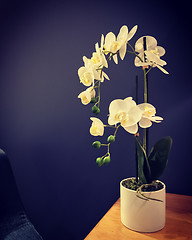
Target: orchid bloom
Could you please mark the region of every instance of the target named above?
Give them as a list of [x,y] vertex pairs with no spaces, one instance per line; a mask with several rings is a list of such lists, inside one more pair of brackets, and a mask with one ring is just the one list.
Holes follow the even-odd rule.
[[92,98],[95,97],[96,93],[93,87],[90,87],[88,88],[84,91],[79,94],[78,97],[79,98],[80,98],[83,105],[86,105],[90,103]]
[[104,132],[104,126],[103,122],[99,119],[94,117],[89,118],[92,120],[92,124],[90,128],[90,134],[94,136],[103,136]]
[[142,112],[142,117],[140,121],[139,122],[139,126],[143,128],[147,128],[151,126],[152,124],[152,122],[160,123],[163,119],[162,117],[156,116],[155,117],[156,112],[156,108],[152,105],[148,103],[141,103],[143,104],[139,104],[138,107]]
[[110,104],[109,109],[109,113],[108,124],[110,125],[114,125],[118,123],[120,123],[123,128],[128,132],[132,134],[133,134],[137,133],[138,129],[138,127],[137,123],[141,120],[142,112],[137,106],[134,100],[132,100],[132,97],[129,97],[125,99],[124,100],[120,99],[113,100]]
[[156,67],[160,69],[163,73],[168,74],[169,74],[162,66],[166,65],[167,63],[159,57],[158,52],[156,55],[156,51],[145,51],[146,56],[148,61],[149,61],[150,64],[148,65],[153,65],[151,66]]
[[78,73],[80,80],[81,83],[86,86],[91,86],[92,83],[93,85],[94,80],[94,76],[93,72],[91,68],[88,68],[84,66],[82,68],[81,66],[78,70]]
[[95,44],[95,48],[96,52],[93,52],[91,60],[93,63],[93,64],[97,66],[97,68],[104,66],[104,67],[108,68],[108,64],[104,54],[103,51],[104,40],[104,36],[102,33],[101,40],[101,46],[99,49],[99,44],[97,43]]
[[[100,65],[101,63],[99,59],[99,54],[95,53],[95,55],[93,52],[93,57],[90,59],[88,59],[88,58],[84,56],[83,58],[84,64],[86,68],[91,69],[91,70],[93,74],[93,78],[102,82],[104,81],[104,79],[105,77],[108,81],[109,79],[109,78],[107,74],[102,70],[103,66],[104,65]],[[98,64],[99,61],[99,66]],[[94,60],[93,58],[94,56]]]
[[135,58],[135,66],[145,66],[149,65],[153,67],[157,67],[163,72],[166,74],[168,74],[168,72],[164,69],[161,67],[167,64],[166,62],[159,58],[165,54],[165,50],[163,47],[159,46],[157,46],[157,41],[154,37],[150,36],[145,36],[146,40],[146,50],[144,51],[143,43],[143,39],[144,37],[139,38],[135,44],[135,51],[139,53],[138,55],[139,56]]
[[113,32],[109,32],[106,36],[105,39],[105,44],[104,46],[106,55],[107,53],[111,53],[109,54],[113,55],[113,59],[116,64],[118,64],[117,51],[119,51],[120,58],[123,60],[125,56],[127,48],[127,43],[134,35],[137,29],[137,25],[133,27],[129,33],[128,32],[128,28],[125,24],[124,26],[122,26],[117,37],[117,39]]

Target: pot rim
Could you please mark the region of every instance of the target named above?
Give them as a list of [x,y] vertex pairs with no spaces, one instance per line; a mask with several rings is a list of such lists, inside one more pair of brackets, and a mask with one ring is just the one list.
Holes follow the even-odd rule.
[[[136,194],[136,191],[125,187],[122,185],[122,182],[128,179],[135,179],[135,177],[130,177],[126,178],[122,180],[121,179],[120,186],[121,187],[124,189],[126,189],[126,191],[135,192]],[[161,183],[163,186],[163,188],[159,190],[155,191],[144,192],[142,191],[144,193],[157,193],[161,191],[164,191],[166,189],[166,185],[161,181],[160,180],[156,180],[156,181]]]

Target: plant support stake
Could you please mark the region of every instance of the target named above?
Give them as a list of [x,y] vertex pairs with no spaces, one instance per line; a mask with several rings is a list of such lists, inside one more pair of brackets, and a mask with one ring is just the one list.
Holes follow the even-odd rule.
[[[144,102],[147,103],[148,103],[148,74],[146,72],[146,68],[147,70],[148,66],[144,66],[143,70],[144,72]],[[143,146],[146,152],[147,157],[148,155],[148,137],[149,139],[148,134],[149,136],[148,128],[145,128],[144,131],[143,142]],[[144,51],[147,50],[146,37],[143,37],[143,43]],[[146,63],[146,56],[144,52],[144,60]]]

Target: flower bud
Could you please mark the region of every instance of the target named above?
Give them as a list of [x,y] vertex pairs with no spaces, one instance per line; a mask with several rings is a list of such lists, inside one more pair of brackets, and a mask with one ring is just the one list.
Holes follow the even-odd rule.
[[94,97],[91,98],[91,103],[96,103],[97,101],[98,100]]
[[109,164],[111,160],[110,157],[111,156],[108,156],[103,159],[103,163],[107,165],[108,164]]
[[96,115],[100,113],[100,109],[96,106],[94,105],[92,108],[92,112],[96,114]]
[[101,146],[101,142],[100,141],[96,141],[92,143],[92,146],[95,148],[99,149]]
[[103,159],[100,157],[99,156],[96,160],[96,163],[98,166],[99,167],[103,165]]
[[115,140],[115,136],[114,135],[110,135],[107,139],[108,144],[109,143],[113,143]]

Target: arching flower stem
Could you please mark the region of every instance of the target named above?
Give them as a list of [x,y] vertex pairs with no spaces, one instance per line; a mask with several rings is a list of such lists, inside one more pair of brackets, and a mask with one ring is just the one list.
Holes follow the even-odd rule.
[[141,62],[143,62],[143,61],[140,57],[135,51],[131,44],[128,42],[127,41],[128,47],[129,45],[132,50],[132,52],[127,50],[127,53],[133,54],[140,59]]

